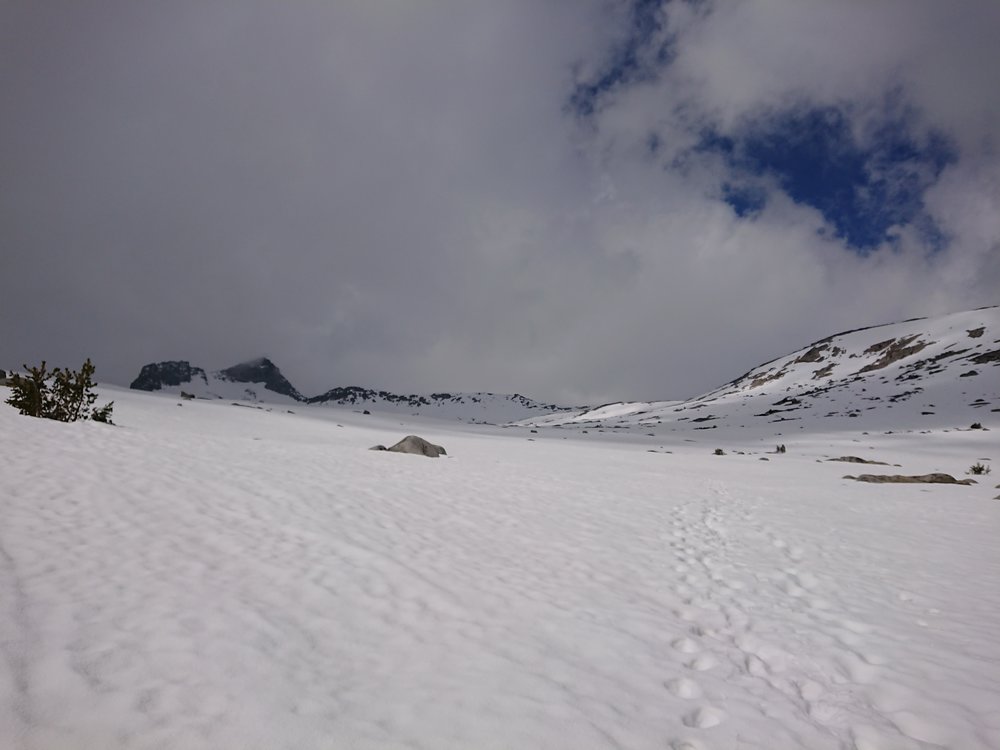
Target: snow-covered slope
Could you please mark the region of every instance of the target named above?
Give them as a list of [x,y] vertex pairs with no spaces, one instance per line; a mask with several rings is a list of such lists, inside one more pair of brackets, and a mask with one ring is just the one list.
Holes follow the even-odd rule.
[[[899,473],[963,472],[973,460],[1000,461],[995,432],[935,430],[927,434],[804,433],[780,456],[753,455],[755,443],[730,432],[725,443],[746,453],[712,456],[716,432],[660,437],[669,453],[648,453],[635,435],[577,435],[318,408],[247,408],[216,400],[183,401],[133,390],[101,389],[100,401],[114,400],[116,426],[31,420],[0,403],[0,746],[6,750],[319,750],[329,748],[729,750],[992,750],[1000,746],[1000,586],[999,507],[991,481],[972,486],[862,485],[841,478],[851,467],[825,459],[852,453],[900,465]],[[449,456],[435,459],[366,450],[413,432],[445,446]]]
[[921,319],[836,334],[758,367],[730,383],[704,395],[680,402],[622,403],[562,413],[530,421],[532,425],[631,429],[655,432],[717,430],[751,430],[759,434],[787,435],[801,429],[812,430],[817,420],[830,429],[893,430],[1000,423],[1000,306],[925,319]]

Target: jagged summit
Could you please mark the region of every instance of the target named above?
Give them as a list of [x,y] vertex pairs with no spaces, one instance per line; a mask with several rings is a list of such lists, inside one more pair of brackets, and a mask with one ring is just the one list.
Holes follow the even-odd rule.
[[138,377],[129,385],[132,389],[150,391],[183,392],[204,398],[234,399],[256,401],[285,401],[300,402],[306,400],[283,375],[277,366],[266,357],[259,357],[219,371],[207,372],[201,367],[192,366],[189,361],[166,361],[144,365]]
[[305,397],[287,380],[276,365],[268,357],[259,357],[230,367],[220,371],[218,374],[234,382],[243,383],[263,384],[266,389],[279,394],[287,396],[297,401],[306,401]]

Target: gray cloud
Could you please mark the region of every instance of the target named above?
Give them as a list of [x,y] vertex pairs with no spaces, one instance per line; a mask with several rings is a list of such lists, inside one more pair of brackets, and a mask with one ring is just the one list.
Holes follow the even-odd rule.
[[[602,2],[300,3],[292,10],[274,3],[23,2],[0,5],[0,254],[0,367],[40,360],[70,365],[91,355],[104,379],[126,384],[146,361],[182,357],[215,368],[266,352],[305,393],[350,383],[410,391],[494,389],[569,401],[686,396],[712,387],[765,360],[841,328],[998,302],[1000,243],[1000,103],[989,73],[1000,68],[990,31],[1000,26],[995,2],[969,2],[949,11],[930,1],[821,4],[742,2],[667,6],[663,36],[672,40],[673,63],[606,94],[592,117],[580,118],[566,108],[575,84],[605,67],[629,28],[623,6]],[[946,131],[960,152],[925,195],[926,209],[952,238],[946,250],[934,253],[911,226],[898,227],[896,244],[861,258],[843,248],[815,209],[793,203],[772,183],[766,207],[755,218],[738,219],[717,193],[728,167],[714,155],[691,152],[701,126],[731,127],[749,113],[795,99],[847,106],[860,138],[868,117],[891,90],[911,107],[913,127]],[[651,132],[664,144],[655,155],[647,148]]]

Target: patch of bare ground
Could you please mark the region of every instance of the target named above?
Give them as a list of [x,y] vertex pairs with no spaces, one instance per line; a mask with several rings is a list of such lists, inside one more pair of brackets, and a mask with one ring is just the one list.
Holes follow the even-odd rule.
[[920,334],[913,335],[881,342],[872,346],[865,350],[866,354],[882,352],[882,356],[874,362],[860,369],[859,374],[885,368],[889,365],[922,350],[927,346],[928,342],[916,341]]

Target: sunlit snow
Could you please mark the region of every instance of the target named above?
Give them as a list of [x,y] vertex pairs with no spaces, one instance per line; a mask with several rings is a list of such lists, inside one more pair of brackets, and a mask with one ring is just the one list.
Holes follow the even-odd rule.
[[[245,406],[104,388],[101,399],[114,398],[116,426],[34,420],[0,408],[0,746],[28,750],[75,748],[606,748],[957,748],[1000,748],[1000,586],[1000,503],[989,480],[974,486],[862,485],[841,478],[856,467],[823,460],[849,453],[901,465],[894,472],[946,471],[960,477],[975,458],[996,456],[996,431],[939,431],[886,435],[813,431],[790,440],[782,456],[763,438],[623,436],[480,426],[318,407]],[[446,447],[449,456],[436,459],[368,451],[414,432]]]

